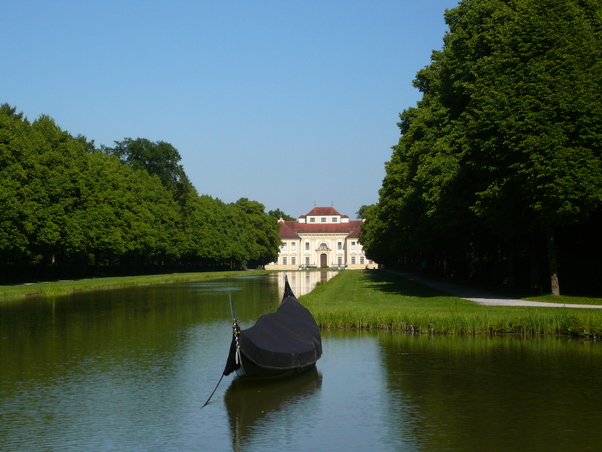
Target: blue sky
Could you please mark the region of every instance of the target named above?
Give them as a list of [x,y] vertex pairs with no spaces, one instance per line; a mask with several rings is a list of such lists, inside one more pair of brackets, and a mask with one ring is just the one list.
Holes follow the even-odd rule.
[[440,50],[445,32],[444,11],[457,6],[457,0],[187,1],[1,0],[0,5],[0,31],[2,63],[0,74],[0,103],[9,103],[34,121],[41,113],[51,116],[62,129],[108,146],[126,137],[167,141],[179,150],[185,170],[198,192],[229,202],[245,197],[263,203],[268,211],[278,208],[295,217],[306,213],[315,206],[332,206],[353,219],[360,206],[376,203],[392,147],[399,140],[398,114],[421,98],[412,83],[417,71],[429,64],[432,50]]

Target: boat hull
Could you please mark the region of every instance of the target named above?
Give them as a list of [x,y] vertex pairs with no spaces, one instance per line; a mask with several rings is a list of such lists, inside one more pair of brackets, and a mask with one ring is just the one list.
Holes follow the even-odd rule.
[[288,378],[296,376],[309,370],[315,368],[316,362],[301,367],[282,369],[264,368],[253,363],[242,354],[240,366],[236,371],[237,376],[244,378]]

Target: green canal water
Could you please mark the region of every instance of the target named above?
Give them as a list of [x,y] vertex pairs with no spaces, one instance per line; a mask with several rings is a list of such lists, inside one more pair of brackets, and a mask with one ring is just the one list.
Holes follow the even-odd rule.
[[[563,338],[472,337],[414,336],[381,332],[323,331],[324,354],[315,371],[287,381],[249,382],[226,376],[208,406],[202,408],[221,375],[230,343],[231,323],[228,296],[232,295],[242,327],[251,326],[260,314],[277,308],[283,285],[277,274],[264,277],[243,277],[210,282],[163,285],[83,293],[54,298],[37,298],[0,304],[0,451],[324,451],[596,451],[602,449],[602,356],[600,343]],[[299,296],[322,278],[319,272],[289,275]]]

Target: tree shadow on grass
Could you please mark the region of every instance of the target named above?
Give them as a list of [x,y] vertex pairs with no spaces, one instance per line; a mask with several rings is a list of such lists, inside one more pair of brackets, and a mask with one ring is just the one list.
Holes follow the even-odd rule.
[[408,279],[398,274],[381,270],[370,270],[365,272],[365,278],[368,282],[365,286],[371,289],[393,294],[411,297],[431,298],[436,297],[448,297],[452,295]]

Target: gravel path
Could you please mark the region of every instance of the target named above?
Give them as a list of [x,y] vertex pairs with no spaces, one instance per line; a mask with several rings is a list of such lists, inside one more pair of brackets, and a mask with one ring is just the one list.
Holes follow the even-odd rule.
[[477,289],[463,287],[447,282],[434,280],[419,274],[403,272],[394,272],[408,279],[433,288],[457,297],[475,302],[482,305],[497,306],[521,306],[542,307],[602,309],[602,305],[568,304],[543,302],[529,301],[509,298],[498,294],[484,292]]

